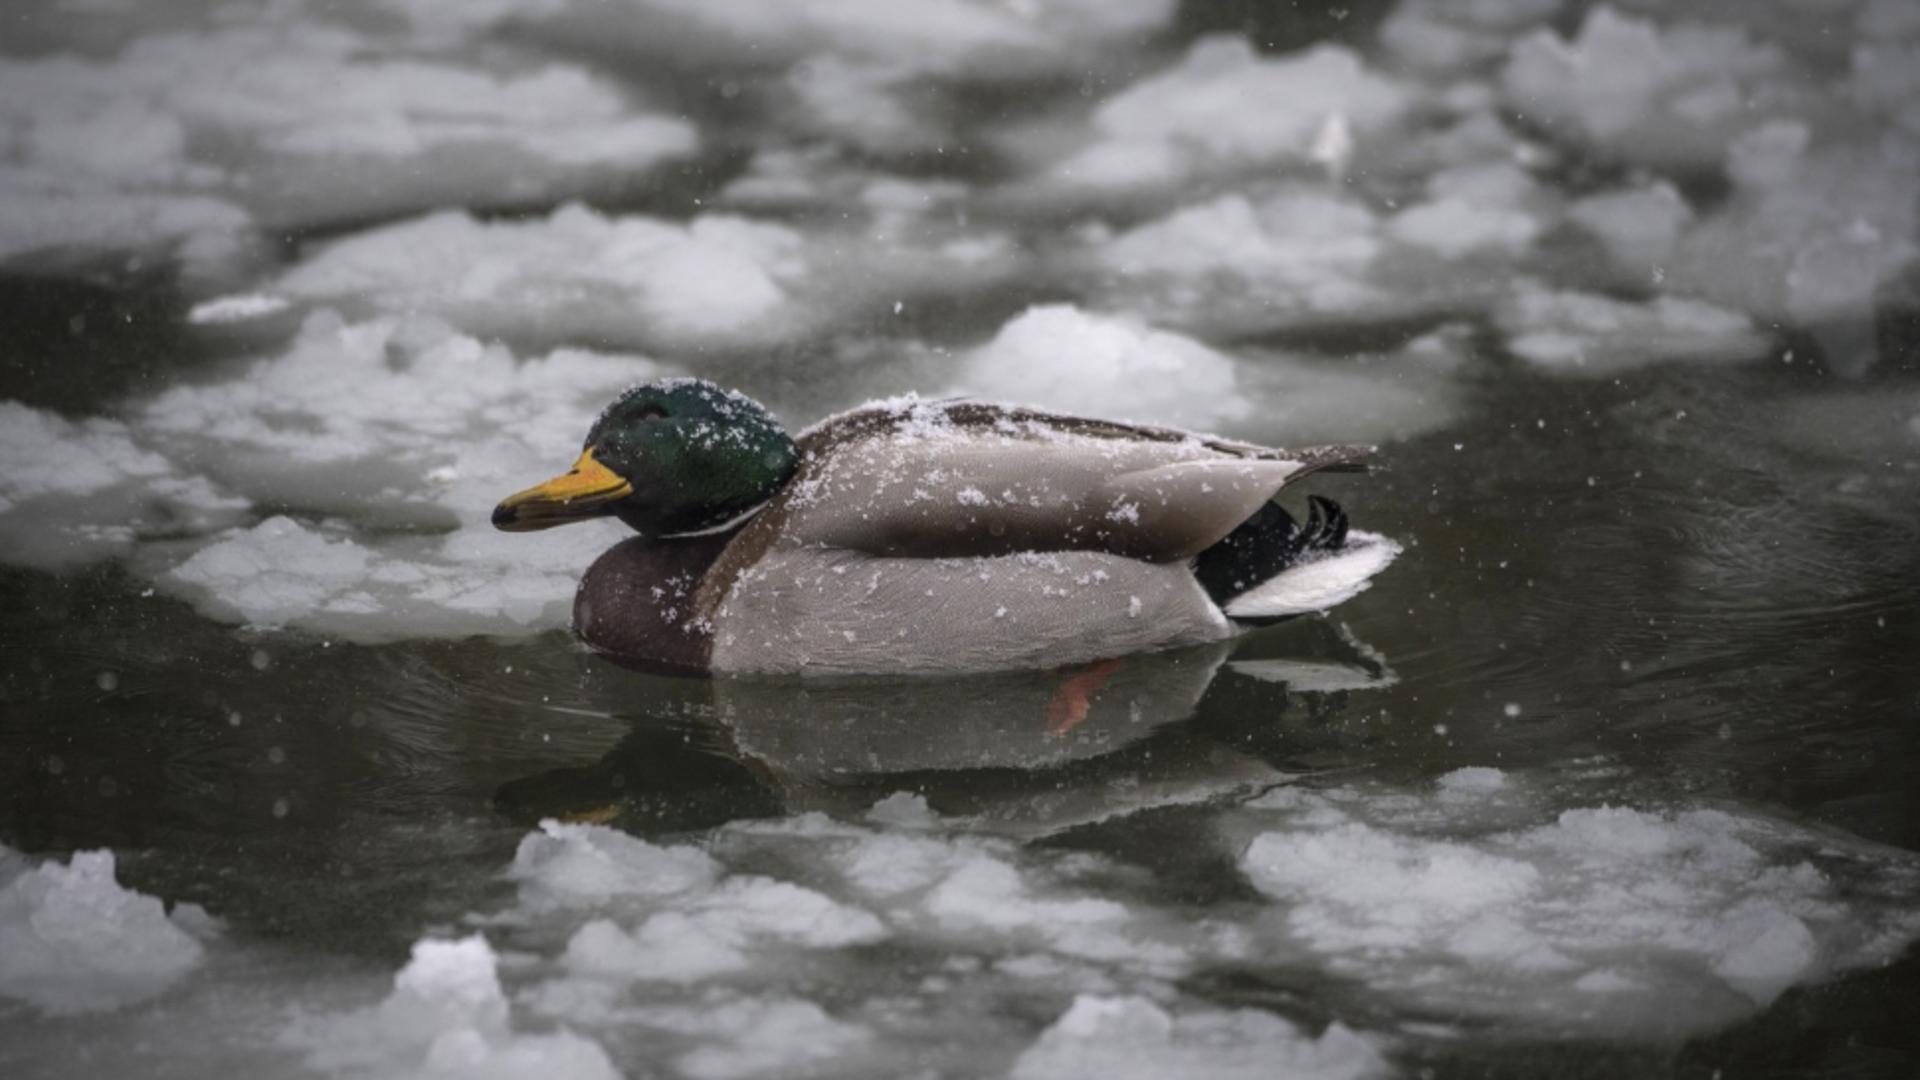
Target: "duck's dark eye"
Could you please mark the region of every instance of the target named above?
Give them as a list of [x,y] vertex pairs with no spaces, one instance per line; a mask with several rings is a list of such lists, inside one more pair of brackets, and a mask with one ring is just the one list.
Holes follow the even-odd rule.
[[639,421],[651,421],[665,418],[668,414],[664,407],[652,402],[641,407],[633,419]]

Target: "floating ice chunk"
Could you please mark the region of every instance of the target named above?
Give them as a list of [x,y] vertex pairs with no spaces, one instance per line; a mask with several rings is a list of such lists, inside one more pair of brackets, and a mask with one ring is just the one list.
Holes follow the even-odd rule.
[[1197,293],[1244,278],[1248,290],[1266,293],[1268,303],[1308,311],[1348,311],[1387,303],[1387,298],[1363,279],[1383,246],[1375,213],[1357,199],[1313,188],[1287,188],[1255,203],[1241,194],[1228,194],[1123,232],[1096,248],[1095,257],[1102,270],[1145,283],[1165,280],[1169,287]]
[[1403,243],[1431,250],[1445,258],[1455,259],[1486,248],[1516,256],[1527,251],[1543,228],[1542,216],[1529,206],[1544,201],[1532,179],[1510,162],[1455,167],[1436,174],[1428,182],[1429,200],[1404,209],[1393,216],[1386,225],[1387,233]]
[[927,110],[915,110],[904,99],[907,76],[900,67],[851,63],[829,54],[795,65],[786,79],[792,93],[788,103],[797,111],[796,126],[829,134],[869,152],[898,153],[935,149],[955,139],[948,125],[928,119]]
[[[1809,150],[1811,132],[1804,124],[1784,121],[1758,127],[1735,143],[1731,151],[1737,187],[1733,197],[1683,237],[1668,275],[1668,286],[1744,309],[1760,317],[1795,324],[1821,334],[1830,367],[1855,374],[1874,363],[1875,338],[1871,320],[1884,292],[1897,290],[1920,253],[1920,144],[1893,134],[1877,141]],[[1907,306],[1916,304],[1908,285]]]
[[0,883],[0,996],[26,1002],[48,1014],[61,1015],[111,1010],[160,995],[201,963],[205,949],[184,927],[178,913],[170,917],[159,899],[121,887],[115,880],[115,858],[110,851],[76,852],[66,865],[49,861]]
[[55,569],[125,553],[144,535],[156,533],[204,533],[231,523],[247,506],[198,476],[184,475],[163,456],[139,444],[126,423],[98,418],[75,422],[13,402],[0,402],[0,558],[10,563]]
[[1091,314],[1066,304],[1034,307],[1007,323],[992,340],[964,359],[959,389],[972,393],[1098,415],[1120,415],[1179,426],[1208,427],[1245,417],[1249,407],[1240,394],[1234,360],[1187,337],[1155,329],[1128,317]]
[[877,802],[869,809],[867,816],[868,820],[897,828],[931,828],[938,823],[940,817],[930,809],[924,796],[904,791],[896,792]]
[[[1558,211],[1553,200],[1516,166],[1480,164],[1445,168],[1433,175],[1429,197],[1386,218],[1355,196],[1303,185],[1283,185],[1256,196],[1229,193],[1110,236],[1094,231],[1086,248],[1067,262],[1087,279],[1085,289],[1112,307],[1132,310],[1162,324],[1216,336],[1240,336],[1328,325],[1347,326],[1483,310],[1498,293],[1499,272],[1524,256]],[[1461,273],[1464,260],[1473,261],[1479,272]]]
[[1496,325],[1507,335],[1507,347],[1514,354],[1543,369],[1566,374],[1609,376],[1648,364],[1666,361],[1729,362],[1754,359],[1766,353],[1773,340],[1744,315],[1699,301],[1666,296],[1638,303],[1571,291],[1556,292],[1524,283],[1495,312]]
[[542,219],[484,222],[460,213],[444,213],[368,231],[326,248],[279,280],[278,289],[298,299],[436,314],[473,333],[539,343],[585,339],[629,345],[679,349],[762,347],[812,332],[899,298],[978,287],[1007,273],[1016,253],[993,233],[963,238],[921,232],[808,234],[783,225],[726,215],[702,215],[685,224],[638,216],[611,217],[571,204]]
[[637,1021],[700,1040],[702,1045],[677,1057],[676,1064],[683,1074],[695,1080],[744,1080],[751,1077],[833,1075],[844,1070],[834,1066],[873,1043],[874,1033],[862,1025],[838,1020],[811,1001],[788,997],[714,999],[695,1006],[666,1006],[635,1010]]
[[1481,67],[1506,55],[1516,32],[1545,22],[1559,12],[1564,0],[1524,0],[1520,2],[1489,2],[1485,0],[1440,0],[1436,2],[1400,4],[1382,23],[1377,34],[1387,56],[1399,64],[1428,75],[1451,75]]
[[1920,933],[1920,917],[1894,899],[1920,879],[1920,867],[1899,855],[1751,815],[1703,809],[1657,812],[1620,807],[1574,807],[1540,822],[1543,806],[1509,775],[1478,769],[1450,773],[1431,796],[1408,797],[1365,787],[1311,792],[1289,789],[1251,805],[1279,815],[1246,846],[1241,865],[1252,884],[1281,903],[1289,938],[1335,970],[1408,1004],[1527,1025],[1575,1026],[1599,1034],[1671,1038],[1724,1023],[1769,1003],[1788,987],[1887,958]]
[[747,967],[745,950],[753,946],[834,948],[880,941],[888,935],[885,927],[869,912],[834,901],[816,891],[785,882],[752,876],[735,876],[697,898],[691,905],[652,914],[629,936],[603,920],[586,924],[569,943],[564,961],[571,970],[607,976],[685,982]]
[[[694,147],[695,135],[686,122],[637,109],[620,90],[578,68],[555,64],[532,70],[489,69],[384,55],[379,41],[349,30],[296,20],[278,26],[264,18],[254,24],[143,37],[109,59],[0,60],[0,126],[20,131],[18,165],[29,173],[52,174],[108,212],[99,222],[64,214],[54,228],[29,214],[5,214],[0,253],[76,243],[102,246],[149,242],[170,232],[204,236],[232,230],[236,222],[228,203],[241,203],[262,223],[283,226],[393,214],[449,203],[521,202],[607,187]],[[33,206],[76,207],[50,194],[33,200]]]
[[[691,0],[627,0],[617,3],[585,2],[549,3],[532,15],[563,39],[593,40],[631,51],[698,55],[723,63],[758,66],[786,64],[805,57],[827,56],[896,68],[909,75],[943,74],[975,79],[1021,77],[1078,69],[1169,21],[1175,0],[1030,0],[1017,5],[983,4],[954,0],[758,0],[717,5]],[[527,15],[514,6],[487,5],[487,12],[526,21]],[[434,8],[417,0],[397,0],[413,11]]]
[[194,271],[218,269],[243,250],[252,219],[244,209],[227,199],[210,195],[128,191],[112,184],[78,179],[50,170],[32,170],[0,166],[0,261],[21,261],[29,255],[43,272],[67,261],[82,265],[104,253],[175,254]]
[[281,279],[277,289],[305,301],[357,301],[396,311],[432,312],[478,334],[554,340],[572,338],[682,345],[769,340],[799,318],[787,291],[803,273],[802,236],[785,226],[720,216],[703,216],[686,225],[641,217],[613,218],[570,204],[545,219],[483,222],[461,213],[443,213],[370,231],[329,246]]
[[707,890],[717,878],[721,869],[711,857],[692,847],[659,847],[620,831],[597,825],[578,825],[548,821],[521,841],[507,876],[519,882],[524,903],[536,906],[592,906],[632,896],[660,896]]
[[1316,1039],[1272,1014],[1249,1010],[1192,1012],[1174,1016],[1144,997],[1100,997],[1083,995],[1019,1057],[1011,1073],[1012,1080],[1040,1080],[1156,1078],[1180,1076],[1219,1078],[1357,1078],[1387,1074],[1388,1066],[1371,1043],[1335,1022]]
[[222,618],[311,629],[365,640],[414,634],[527,633],[565,625],[577,577],[595,556],[626,533],[611,521],[575,527],[532,549],[490,528],[488,515],[498,498],[564,465],[604,401],[632,382],[663,370],[644,360],[565,350],[523,364],[502,346],[486,346],[431,320],[384,320],[348,325],[324,313],[309,319],[289,348],[226,380],[177,387],[140,406],[130,421],[186,475],[210,475],[225,488],[310,514],[341,514],[374,532],[283,515],[221,537],[175,566],[141,564],[167,587]]
[[452,941],[422,940],[413,945],[411,961],[395,976],[393,991],[378,1007],[297,1025],[283,1035],[283,1042],[308,1049],[308,1064],[323,1071],[402,1077],[483,1077],[492,1080],[546,1080],[558,1076],[614,1080],[620,1075],[598,1043],[563,1029],[551,1034],[520,1034],[512,1031],[509,1006],[497,977],[495,954],[481,935]]
[[1603,4],[1588,11],[1577,36],[1569,43],[1547,29],[1532,34],[1515,48],[1504,75],[1505,102],[1527,119],[1620,160],[1671,170],[1708,170],[1721,166],[1729,141],[1759,117],[1787,114],[1798,108],[1807,91],[1779,48],[1754,42],[1744,29],[1687,23],[1663,29],[1648,21],[1626,16]]
[[221,297],[195,304],[188,313],[188,322],[202,325],[244,322],[274,314],[286,309],[288,303],[285,298],[261,294],[238,294]]
[[1690,207],[1670,184],[1662,182],[1641,187],[1593,194],[1575,201],[1567,211],[1568,219],[1600,241],[1619,269],[1641,288],[1655,283],[1670,263],[1678,240],[1695,219]]
[[1392,79],[1369,70],[1356,54],[1340,46],[1324,45],[1293,55],[1263,59],[1242,36],[1213,36],[1195,43],[1181,63],[1131,86],[1101,104],[1093,114],[1088,145],[1049,166],[1042,184],[1066,192],[1123,192],[1141,188],[1164,189],[1191,177],[1216,175],[1278,164],[1311,164],[1317,136],[1336,115],[1359,143],[1388,129],[1412,107],[1414,96]]

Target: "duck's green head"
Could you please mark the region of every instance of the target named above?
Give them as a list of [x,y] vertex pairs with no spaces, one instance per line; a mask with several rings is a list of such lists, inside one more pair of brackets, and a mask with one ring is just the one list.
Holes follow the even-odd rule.
[[791,474],[798,460],[795,444],[760,404],[701,379],[667,379],[632,387],[603,412],[588,434],[582,454],[567,473],[504,499],[493,511],[493,525],[506,531],[527,531],[613,514],[646,537],[666,537],[715,529],[744,515],[771,497]]

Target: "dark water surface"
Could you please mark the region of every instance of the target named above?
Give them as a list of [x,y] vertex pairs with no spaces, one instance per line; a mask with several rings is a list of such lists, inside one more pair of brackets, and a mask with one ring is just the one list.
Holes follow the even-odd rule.
[[[142,230],[183,210],[109,202],[117,228],[0,250],[0,744],[0,1076],[894,1076],[1916,1077],[1920,1064],[1920,291],[1910,259],[1800,324],[1748,296],[1829,279],[1770,267],[1840,234],[1835,282],[1907,240],[1874,215],[1881,186],[1911,227],[1914,110],[1842,80],[1880,39],[1920,40],[1896,4],[1823,5],[1700,5],[1699,16],[1761,40],[1694,47],[1660,23],[1661,102],[1723,73],[1761,129],[1686,126],[1650,104],[1614,142],[1515,97],[1502,71],[1531,33],[1575,34],[1595,5],[1453,5],[1426,61],[1383,44],[1395,5],[1169,4],[1134,37],[1085,34],[1060,54],[981,47],[918,68],[902,58],[920,27],[704,31],[685,13],[627,25],[616,9],[409,19],[432,6],[373,1],[208,15],[195,5],[30,5],[0,37],[0,89],[66,86],[79,104],[0,106],[0,132],[102,123],[90,139],[0,142],[0,246],[66,211],[34,194],[219,197],[244,210],[243,238]],[[796,426],[879,394],[986,390],[1286,444],[1379,439],[1378,470],[1310,485],[1407,550],[1363,595],[1337,608],[1219,644],[1075,669],[940,679],[694,680],[630,672],[576,645],[537,579],[524,618],[501,596],[582,554],[545,533],[489,563],[486,506],[564,462],[606,392],[671,368],[740,386]],[[498,75],[555,63],[559,113],[506,109],[506,136],[386,157],[353,149],[372,98],[339,130],[249,82],[156,114],[122,70],[30,67],[54,52],[104,59],[161,30],[195,42],[256,17],[305,63],[322,27],[374,66],[315,78],[345,96],[395,58]],[[1398,118],[1325,155],[1266,151],[1216,107],[1173,112],[1172,179],[1137,191],[1077,189],[1055,167],[1100,136],[1084,112],[1176,63],[1206,34],[1232,34],[1263,61],[1334,43],[1396,82]],[[1680,231],[1745,220],[1747,247],[1673,293],[1727,306],[1705,352],[1671,314],[1638,329],[1668,270],[1612,264],[1568,208],[1596,194],[1674,201]],[[662,282],[615,259],[654,242],[558,232],[564,213],[657,225],[735,213],[792,228],[783,314],[764,319],[740,298],[766,267],[708,240]],[[645,165],[511,140],[576,120],[569,86],[610,79],[617,108],[690,124],[699,147]],[[1441,223],[1468,232],[1495,210],[1534,213],[1537,231],[1442,257],[1389,233],[1390,210],[1441,206],[1442,177],[1498,195]],[[1243,229],[1167,233],[1203,270],[1142,282],[1105,245],[1124,230],[1235,197],[1253,201]],[[808,114],[786,70],[816,62],[852,65],[854,105],[895,104],[926,130],[874,136]],[[392,241],[415,213],[466,206],[494,277],[540,279],[470,298],[456,239]],[[1629,310],[1610,331],[1513,323],[1512,298],[1541,282]],[[290,279],[369,237],[363,287],[301,293]],[[401,111],[422,125],[495,122],[464,82]],[[200,578],[180,567],[286,520],[291,542]],[[995,350],[1038,304],[1072,306],[1034,355]],[[1520,342],[1565,331],[1596,355],[1594,371],[1526,359]],[[195,303],[261,291],[287,306],[230,322],[188,317]],[[1288,307],[1319,285],[1379,290],[1371,306]],[[648,292],[676,286],[719,327],[690,332]],[[105,848],[116,880],[58,884]],[[729,186],[756,175],[799,185],[746,199]],[[600,350],[571,368],[539,358],[553,346]],[[917,263],[956,239],[990,254]],[[436,600],[393,585],[443,573]],[[1245,239],[1244,266],[1203,259]],[[1367,248],[1358,272],[1321,249]]]
[[[1551,773],[1577,761],[1606,761],[1603,801],[1629,805],[1733,803],[1911,851],[1920,845],[1920,728],[1920,468],[1874,456],[1784,412],[1826,393],[1783,371],[1711,376],[1662,373],[1575,389],[1514,376],[1459,425],[1390,450],[1382,472],[1328,485],[1363,523],[1409,541],[1409,552],[1363,597],[1334,614],[1261,631],[1216,654],[1134,659],[1146,697],[1115,683],[1136,713],[1099,714],[1062,735],[1048,709],[1055,676],[899,683],[706,682],[636,675],[585,653],[560,632],[521,642],[336,643],[297,633],[237,634],[108,566],[66,576],[8,572],[0,836],[23,852],[116,849],[126,886],[209,909],[235,939],[324,965],[348,956],[388,965],[424,930],[506,899],[499,875],[526,827],[543,816],[581,817],[676,840],[734,821],[819,809],[853,815],[896,790],[923,794],[931,810],[1050,847],[1098,853],[1149,872],[1114,895],[1163,896],[1200,911],[1244,902],[1247,887],[1230,856],[1205,843],[1211,810],[1295,776],[1304,784],[1378,782],[1413,791],[1462,766]],[[1911,960],[1795,990],[1733,1027],[1651,1044],[1530,1033],[1407,1040],[1394,1057],[1436,1075],[1901,1074],[1920,1063],[1920,970]],[[1204,971],[1188,980],[1198,998],[1363,1023],[1386,1005],[1319,987],[1312,973],[1256,977]],[[1265,659],[1315,688],[1330,670],[1340,688],[1304,692],[1234,670]]]

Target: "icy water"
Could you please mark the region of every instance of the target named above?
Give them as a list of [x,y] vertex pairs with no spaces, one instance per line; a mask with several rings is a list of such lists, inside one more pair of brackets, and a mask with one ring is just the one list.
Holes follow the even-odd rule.
[[[842,1076],[1915,1076],[1920,1064],[1920,357],[1918,11],[1900,1],[1707,5],[1682,13],[1540,2],[1320,9],[1201,3],[569,4],[459,6],[373,0],[341,5],[27,4],[0,37],[0,1007],[0,1076]],[[760,397],[794,428],[876,395],[973,393],[1288,443],[1379,441],[1379,470],[1312,484],[1407,552],[1357,600],[1229,642],[1077,670],[930,679],[690,680],[635,673],[585,653],[565,631],[572,582],[618,526],[504,537],[486,526],[493,500],[565,467],[596,410],[622,386],[664,373],[700,373]]]

